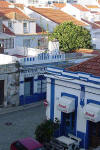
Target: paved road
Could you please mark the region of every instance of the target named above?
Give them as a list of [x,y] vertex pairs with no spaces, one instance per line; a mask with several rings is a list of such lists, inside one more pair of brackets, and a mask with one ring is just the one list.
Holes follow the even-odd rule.
[[[10,142],[11,143],[15,140],[20,138],[29,137],[35,137],[34,133],[35,129],[38,124],[45,119],[45,109],[42,103],[41,106],[37,106],[33,108],[31,108],[24,110],[15,112],[2,115],[0,115],[0,150],[9,150],[10,146]],[[11,124],[9,125],[6,123],[12,123],[12,126]]]

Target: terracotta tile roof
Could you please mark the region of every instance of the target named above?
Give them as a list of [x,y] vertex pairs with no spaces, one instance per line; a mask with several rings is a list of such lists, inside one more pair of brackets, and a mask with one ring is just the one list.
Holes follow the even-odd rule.
[[3,33],[5,33],[9,35],[15,36],[15,34],[7,27],[3,24]]
[[50,8],[37,8],[33,6],[29,6],[30,9],[40,14],[45,17],[58,24],[60,24],[66,21],[71,21],[77,25],[84,26],[88,25],[83,22],[78,20],[72,16],[68,14],[61,11],[62,10],[57,10]]
[[66,3],[53,3],[53,4],[55,7],[62,8],[66,6]]
[[100,4],[100,0],[98,0],[99,5]]
[[16,3],[14,5],[17,7],[21,8],[23,11],[24,7],[24,4],[20,4]]
[[78,53],[84,53],[93,54],[100,55],[100,51],[95,50],[91,49],[79,49],[75,51]]
[[30,19],[28,16],[18,9],[16,8],[0,8],[0,13],[4,14],[3,15],[3,17],[7,17],[9,19],[24,20],[26,20]]
[[0,1],[0,7],[3,8],[8,8],[10,4],[11,5],[12,4],[6,1]]
[[99,7],[96,5],[86,5],[87,8],[100,8],[100,7]]
[[72,4],[72,6],[73,6],[80,10],[81,11],[90,11],[88,9],[79,4]]
[[73,72],[82,72],[91,74],[95,76],[99,76],[100,78],[100,55],[97,56],[93,58],[89,59],[86,61],[74,66],[67,68],[65,69]]
[[96,23],[93,23],[89,21],[82,19],[83,21],[91,25],[92,27],[92,29],[100,29],[100,25],[95,22]]

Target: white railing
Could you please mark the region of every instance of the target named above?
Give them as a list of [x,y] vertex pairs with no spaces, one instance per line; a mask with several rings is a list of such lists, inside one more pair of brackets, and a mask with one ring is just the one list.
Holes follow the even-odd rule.
[[20,60],[21,65],[29,65],[42,64],[51,63],[65,61],[66,56],[64,55],[66,54],[54,54],[44,53],[40,53],[42,54],[38,54],[38,55],[34,57],[30,57],[22,58]]

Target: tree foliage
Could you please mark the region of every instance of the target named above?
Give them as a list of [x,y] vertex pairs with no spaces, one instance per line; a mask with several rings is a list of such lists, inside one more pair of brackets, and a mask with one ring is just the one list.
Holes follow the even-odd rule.
[[48,120],[47,120],[43,122],[39,125],[37,127],[35,131],[35,135],[37,140],[42,143],[48,142],[52,139],[54,131],[56,130],[57,127],[58,129],[58,124],[53,122],[54,121]]
[[60,50],[64,51],[65,52],[72,52],[77,49],[84,48],[88,48],[86,49],[92,48],[91,40],[91,36],[89,30],[88,30],[85,28],[81,26],[78,26],[74,24],[71,22],[65,22],[59,25],[55,28],[53,33],[49,36],[49,40],[52,40],[57,39],[59,42],[60,46]]

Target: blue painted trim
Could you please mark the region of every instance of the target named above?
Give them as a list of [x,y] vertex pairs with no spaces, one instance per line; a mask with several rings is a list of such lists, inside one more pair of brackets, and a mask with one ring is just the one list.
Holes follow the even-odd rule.
[[74,95],[67,93],[63,93],[62,91],[61,96],[61,97],[64,96],[70,97],[75,99],[75,127],[74,132],[75,136],[76,134],[77,128],[76,130],[77,124],[77,113],[78,101],[78,97],[75,95]]
[[86,134],[80,131],[77,131],[77,137],[78,137],[83,140],[80,142],[80,148],[86,148],[87,147],[86,144],[87,140],[86,142]]
[[45,99],[46,97],[46,93],[45,92],[43,93],[36,93],[32,95],[28,96],[21,95],[20,98],[20,103],[19,101],[20,105],[29,104],[35,102],[41,101]]
[[87,150],[89,147],[89,121],[87,119],[86,126],[86,132],[85,139],[86,137],[85,144],[87,146],[85,146]]
[[100,105],[100,101],[93,100],[91,99],[87,99],[87,104],[90,103],[91,103],[95,104]]
[[25,81],[20,81],[20,84],[23,84],[24,82]]
[[[100,81],[97,81],[91,80],[85,77],[79,77],[81,76],[77,77],[73,76],[75,75],[79,75],[80,73],[80,75],[83,74],[90,76],[88,77],[93,77],[95,79],[100,79],[100,77],[97,77],[91,74],[84,73],[80,72],[74,72],[74,73],[70,71],[64,71],[63,69],[63,72],[58,72],[56,71],[48,70],[48,69],[47,67],[47,72],[58,75],[58,76],[67,77],[69,78],[81,80],[81,79],[86,81],[87,82],[88,82],[100,85]],[[62,73],[64,72],[66,73],[70,73],[73,75],[65,75]],[[58,70],[60,70],[59,68]],[[57,69],[57,68],[56,67],[56,69]]]
[[82,108],[85,104],[84,105],[85,93],[85,86],[84,85],[80,85],[81,87],[80,100],[80,104]]
[[53,79],[51,79],[51,98],[50,111],[50,118],[53,122],[54,120],[54,106],[55,92],[55,80]]
[[[80,74],[87,75],[94,78],[100,79],[100,77],[98,76],[94,76],[93,74],[89,73],[82,72],[78,71],[77,72],[67,71],[67,70],[56,67],[51,67],[51,66],[47,68],[48,71],[48,68],[56,69],[63,70],[63,72],[68,73],[72,73],[73,75],[76,74]],[[49,69],[49,71],[50,71],[50,70]],[[84,77],[83,76],[83,78],[84,78]]]

